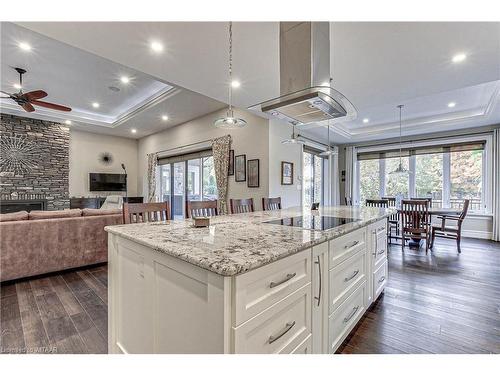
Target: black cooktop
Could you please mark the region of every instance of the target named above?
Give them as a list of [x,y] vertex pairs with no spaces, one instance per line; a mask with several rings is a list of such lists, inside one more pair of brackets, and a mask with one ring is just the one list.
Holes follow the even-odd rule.
[[299,227],[304,229],[321,230],[326,230],[352,222],[359,221],[359,219],[347,218],[343,218],[328,216],[299,216],[295,217],[272,220],[263,223],[269,224],[282,225],[286,226]]

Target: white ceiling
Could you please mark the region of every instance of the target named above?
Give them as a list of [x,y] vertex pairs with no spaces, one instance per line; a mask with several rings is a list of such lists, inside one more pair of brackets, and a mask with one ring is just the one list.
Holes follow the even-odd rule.
[[[19,82],[18,73],[11,67],[21,67],[28,71],[23,78],[23,92],[42,89],[49,94],[42,100],[72,107],[72,112],[61,112],[38,107],[34,113],[27,113],[11,100],[3,99],[0,103],[2,112],[57,121],[72,120],[72,126],[79,129],[136,138],[150,134],[181,123],[222,108],[225,104],[192,92],[174,87],[151,76],[45,36],[11,23],[1,23],[1,90],[8,92],[18,92],[12,85]],[[24,51],[17,46],[21,42],[26,42],[32,47],[30,51]],[[130,82],[125,84],[119,79],[123,76],[129,77]],[[161,118],[166,113],[170,119],[164,122]],[[92,106],[93,102],[99,102],[99,109]],[[119,91],[110,90],[109,87],[118,87]],[[130,133],[132,128],[137,129],[137,133]]]
[[[460,129],[500,123],[500,23],[365,23],[331,23],[331,70],[333,86],[347,96],[358,109],[358,119],[335,125],[333,140],[340,143],[395,137],[398,128],[396,104],[405,104],[403,135],[428,133],[453,129]],[[220,101],[227,101],[227,24],[214,22],[114,23],[79,23],[77,28],[73,23],[21,23],[26,27],[46,35],[173,84],[192,90]],[[247,107],[279,95],[279,66],[278,23],[234,23],[234,75],[243,85],[235,92],[234,101],[238,106]],[[162,54],[153,54],[148,47],[151,40],[159,40],[166,46]],[[467,59],[459,64],[452,64],[451,57],[459,52],[467,53]],[[325,130],[310,125],[306,131],[324,139]],[[449,109],[447,103],[456,102],[456,107]],[[371,120],[364,125],[361,120],[366,117]]]

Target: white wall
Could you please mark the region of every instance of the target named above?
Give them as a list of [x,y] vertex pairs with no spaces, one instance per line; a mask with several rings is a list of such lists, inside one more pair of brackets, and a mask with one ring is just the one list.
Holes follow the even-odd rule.
[[[70,132],[69,169],[69,193],[70,197],[93,196],[103,196],[108,195],[104,192],[89,192],[89,172],[108,173],[123,173],[121,163],[125,164],[128,176],[128,196],[137,196],[137,140],[113,136],[84,132],[71,129]],[[113,157],[113,162],[109,165],[103,165],[99,160],[99,155],[104,152],[109,152]]]
[[[269,120],[269,197],[282,197],[282,207],[284,208],[301,205],[302,185],[301,187],[302,167],[302,145],[282,145],[281,141],[290,137],[292,132],[292,126],[288,123],[277,120]],[[294,178],[293,185],[281,185],[281,161],[293,162],[294,166]]]
[[229,176],[228,198],[254,198],[255,205],[257,210],[261,210],[261,198],[268,196],[269,192],[269,139],[268,120],[259,117],[242,110],[235,110],[235,115],[243,118],[248,122],[247,126],[241,129],[229,130],[218,129],[213,126],[213,121],[225,115],[224,109],[163,131],[140,139],[138,149],[138,164],[139,168],[138,179],[138,192],[141,196],[147,193],[147,154],[211,139],[225,135],[230,134],[232,138],[231,148],[235,150],[235,155],[246,154],[247,161],[256,158],[260,159],[260,188],[247,188],[247,182],[235,182],[234,176]]

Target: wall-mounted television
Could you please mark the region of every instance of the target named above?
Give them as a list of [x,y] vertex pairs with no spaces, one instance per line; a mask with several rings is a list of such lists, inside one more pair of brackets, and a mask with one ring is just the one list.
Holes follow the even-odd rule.
[[126,174],[99,173],[89,173],[89,191],[107,191],[111,192],[116,191],[126,191]]

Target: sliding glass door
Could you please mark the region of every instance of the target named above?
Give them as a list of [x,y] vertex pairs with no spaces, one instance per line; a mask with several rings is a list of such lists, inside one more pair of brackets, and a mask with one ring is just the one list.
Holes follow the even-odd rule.
[[186,201],[190,201],[213,200],[217,199],[217,189],[216,185],[214,165],[212,156],[193,157],[193,155],[185,155],[174,158],[170,158],[171,163],[165,163],[159,166],[160,178],[160,186],[158,199],[161,201],[169,201],[171,208],[171,215],[174,220],[182,219],[185,217]]
[[303,155],[303,198],[302,202],[304,207],[311,207],[312,203],[319,203],[321,206],[324,202],[324,191],[323,187],[324,183],[325,167],[325,162],[328,160],[319,156],[317,152],[304,150]]

